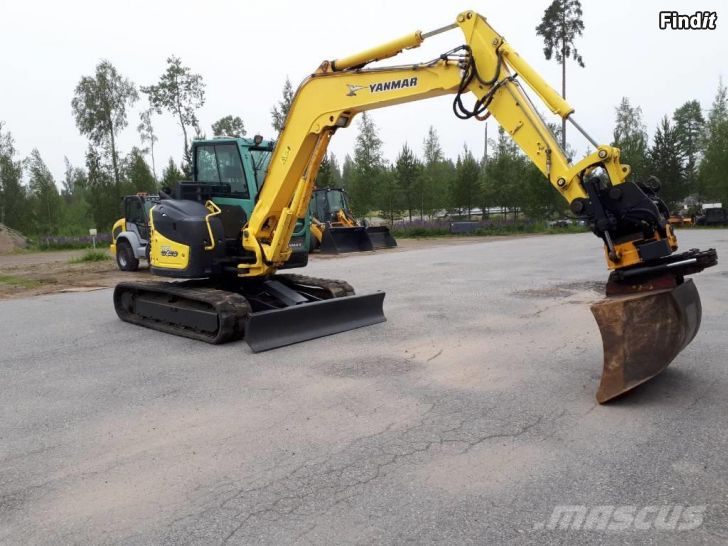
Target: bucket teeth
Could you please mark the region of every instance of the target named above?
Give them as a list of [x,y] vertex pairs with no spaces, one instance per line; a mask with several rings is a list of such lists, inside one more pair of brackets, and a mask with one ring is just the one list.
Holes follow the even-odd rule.
[[701,303],[697,289],[690,279],[673,288],[607,298],[593,305],[591,309],[599,327],[603,342],[604,358],[603,372],[596,398],[599,403],[604,403],[630,390],[654,377],[664,370],[673,360],[694,338],[699,328],[701,319]]

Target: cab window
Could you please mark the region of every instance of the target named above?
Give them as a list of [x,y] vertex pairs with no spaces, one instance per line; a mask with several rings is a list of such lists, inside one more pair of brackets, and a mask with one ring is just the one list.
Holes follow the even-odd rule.
[[249,198],[249,193],[244,174],[238,146],[233,143],[218,144],[202,145],[196,148],[196,161],[197,181],[202,183],[221,184],[229,187],[231,196]]

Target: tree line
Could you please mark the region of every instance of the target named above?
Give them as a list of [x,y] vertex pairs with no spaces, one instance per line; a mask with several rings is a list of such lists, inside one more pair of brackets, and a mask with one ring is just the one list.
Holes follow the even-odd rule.
[[[29,235],[84,235],[91,226],[106,231],[119,216],[121,196],[138,192],[155,192],[191,175],[190,140],[205,137],[196,114],[205,103],[205,85],[201,75],[193,72],[177,57],[171,56],[156,83],[138,86],[125,77],[107,60],[100,61],[93,74],[79,79],[70,107],[78,131],[89,140],[84,165],[72,165],[66,158],[63,178],[57,182],[36,148],[25,158],[19,158],[11,131],[0,120],[0,222]],[[350,194],[352,207],[359,216],[380,215],[388,220],[426,218],[446,210],[469,216],[475,211],[504,210],[538,219],[566,214],[566,203],[501,128],[489,145],[490,157],[476,157],[467,145],[454,159],[445,157],[435,129],[431,126],[418,147],[404,143],[393,162],[384,157],[382,139],[370,114],[361,114],[354,150],[341,161],[329,153],[318,170],[317,186],[344,187]],[[662,196],[671,207],[714,200],[728,204],[728,183],[723,175],[728,171],[728,95],[721,80],[713,103],[706,109],[696,100],[688,101],[661,119],[650,140],[640,107],[625,97],[616,108],[612,144],[621,149],[623,162],[632,165],[632,180],[643,180],[653,174],[662,182]],[[544,58],[556,60],[562,67],[562,96],[566,94],[566,62],[570,58],[583,68],[584,62],[574,43],[584,30],[580,0],[552,0],[535,30],[544,40]],[[171,115],[183,133],[179,161],[171,157],[159,173],[155,156],[155,119],[161,115]],[[294,94],[290,80],[286,79],[280,100],[271,108],[271,124],[277,135],[284,128]],[[130,110],[139,102],[143,103],[136,128],[140,141],[127,152],[119,151],[118,135],[128,127]],[[213,136],[246,136],[243,118],[228,114],[211,125]],[[566,126],[550,126],[572,160],[576,153],[566,145]]]
[[[489,142],[490,156],[476,158],[467,144],[455,159],[444,157],[436,130],[431,126],[419,150],[413,150],[408,143],[403,144],[395,160],[390,162],[384,158],[382,139],[371,116],[364,112],[359,122],[353,155],[346,155],[342,165],[330,153],[321,166],[317,182],[319,186],[342,186],[349,192],[352,206],[358,215],[380,214],[390,222],[396,219],[431,218],[433,214],[448,211],[468,216],[475,210],[481,213],[494,210],[521,212],[530,218],[538,220],[566,214],[566,203],[501,127],[497,137]],[[728,94],[721,80],[712,104],[705,112],[697,100],[688,101],[660,120],[650,140],[641,109],[625,97],[616,108],[612,144],[621,150],[622,162],[631,165],[630,180],[642,181],[653,175],[661,182],[661,196],[672,209],[686,205],[696,207],[703,202],[718,201],[728,204],[728,181],[724,173],[728,172]],[[558,140],[561,136],[561,127],[549,125]],[[575,153],[567,146],[567,154],[573,162]]]

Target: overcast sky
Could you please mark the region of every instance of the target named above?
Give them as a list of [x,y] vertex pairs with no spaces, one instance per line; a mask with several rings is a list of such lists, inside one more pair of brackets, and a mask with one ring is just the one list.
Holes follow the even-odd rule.
[[[138,85],[153,84],[165,68],[165,58],[174,53],[206,82],[206,105],[198,112],[202,129],[211,135],[210,124],[226,114],[241,115],[250,136],[257,133],[272,137],[270,109],[280,97],[282,85],[288,75],[295,86],[324,60],[345,56],[418,29],[427,31],[453,22],[458,12],[468,9],[479,11],[555,88],[560,89],[560,66],[542,56],[542,41],[534,32],[550,0],[506,1],[383,1],[270,0],[258,2],[224,0],[107,2],[0,0],[0,118],[14,135],[20,156],[26,156],[36,146],[60,183],[65,155],[76,165],[83,165],[87,140],[78,133],[71,112],[72,93],[81,76],[92,74],[99,59],[109,59],[122,74]],[[600,142],[610,142],[616,106],[624,95],[641,107],[650,135],[661,117],[689,99],[698,99],[706,110],[712,101],[720,78],[728,69],[728,5],[718,0],[687,1],[583,0],[585,32],[577,44],[587,66],[567,65],[567,99],[576,108],[575,118]],[[449,96],[372,112],[389,159],[394,159],[405,141],[419,153],[429,124],[436,128],[447,156],[456,157],[465,143],[478,154],[483,154],[483,123],[454,118]],[[717,31],[658,30],[658,12],[663,8],[691,14],[697,9],[718,11]],[[155,150],[158,168],[172,156],[180,160],[183,136],[169,113],[153,119],[160,140]],[[424,45],[382,65],[430,59],[463,42],[461,32],[455,30],[425,41]],[[129,125],[118,138],[123,154],[138,143],[138,113],[145,104],[144,97],[129,114]],[[357,123],[336,133],[330,148],[341,161],[352,149]],[[581,156],[588,146],[572,129],[569,140]],[[490,121],[489,132],[495,136],[496,124]]]

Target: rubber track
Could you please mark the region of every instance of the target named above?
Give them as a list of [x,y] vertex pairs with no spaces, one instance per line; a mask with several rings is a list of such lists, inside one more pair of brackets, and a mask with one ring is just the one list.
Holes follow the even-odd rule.
[[[114,302],[117,314],[124,321],[156,330],[213,344],[220,344],[243,338],[245,319],[251,312],[251,308],[244,295],[231,291],[222,290],[202,284],[198,280],[181,282],[119,283],[114,292]],[[137,315],[128,311],[122,304],[122,294],[130,292],[137,294],[144,292],[170,296],[196,304],[202,304],[217,312],[219,329],[215,334],[167,322],[163,322]],[[315,287],[324,292],[318,294],[324,299],[355,295],[353,287],[344,281],[311,277],[297,274],[281,274],[274,277],[295,289],[299,288],[306,292],[306,288]]]
[[[149,328],[184,337],[207,342],[213,344],[219,344],[242,338],[244,334],[244,323],[246,318],[251,311],[250,305],[245,297],[237,293],[204,286],[200,286],[198,282],[193,282],[120,283],[116,288],[114,294],[114,300],[117,313],[122,320]],[[218,319],[218,330],[214,333],[197,330],[176,324],[151,319],[128,312],[121,304],[121,293],[130,291],[135,293],[144,292],[170,296],[198,304],[203,304],[216,312]]]

